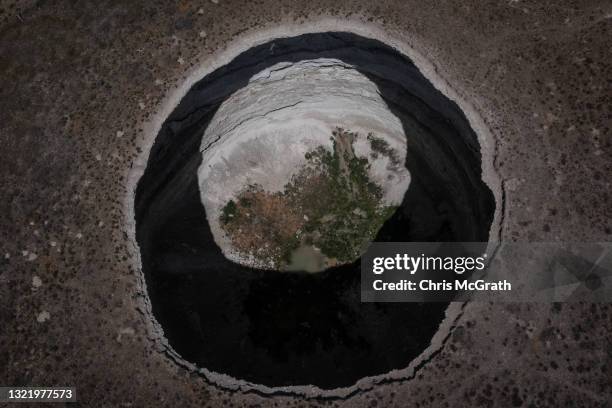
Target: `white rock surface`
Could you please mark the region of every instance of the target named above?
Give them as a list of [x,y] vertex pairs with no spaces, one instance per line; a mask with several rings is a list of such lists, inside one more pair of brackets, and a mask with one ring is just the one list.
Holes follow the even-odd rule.
[[201,146],[203,158],[198,174],[201,197],[215,241],[229,259],[248,264],[252,263],[242,255],[234,253],[219,223],[220,209],[250,184],[258,184],[268,191],[281,191],[294,174],[305,164],[305,153],[323,145],[332,150],[331,134],[338,127],[360,134],[354,145],[357,156],[369,158],[372,164],[370,176],[384,189],[384,201],[388,204],[400,204],[411,180],[408,171],[404,166],[392,166],[388,158],[380,155],[375,161],[370,158],[370,145],[366,137],[369,132],[386,141],[395,150],[400,161],[404,163],[406,152],[406,140],[400,120],[392,114],[380,96],[377,87],[365,76],[341,61],[329,59],[317,59],[275,65],[253,76],[248,85],[237,91],[222,104],[205,131]]
[[37,322],[42,323],[43,323],[50,319],[50,313],[47,311],[43,311],[39,313],[36,318]]

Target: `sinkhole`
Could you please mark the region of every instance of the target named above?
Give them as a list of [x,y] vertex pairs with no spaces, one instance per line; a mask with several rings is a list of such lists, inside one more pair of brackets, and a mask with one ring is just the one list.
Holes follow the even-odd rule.
[[146,168],[137,185],[134,204],[137,241],[152,312],[171,348],[186,362],[229,378],[270,387],[313,385],[324,390],[351,386],[359,380],[406,367],[428,347],[444,318],[449,303],[360,303],[360,255],[370,241],[486,242],[496,209],[493,194],[482,179],[480,147],[477,136],[460,108],[435,88],[407,57],[380,41],[345,32],[323,32],[276,39],[248,49],[198,81],[165,120],[150,151]]

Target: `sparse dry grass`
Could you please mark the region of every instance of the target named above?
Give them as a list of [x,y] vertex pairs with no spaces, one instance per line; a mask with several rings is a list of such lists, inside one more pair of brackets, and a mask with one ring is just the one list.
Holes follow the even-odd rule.
[[222,225],[226,232],[231,237],[233,246],[239,251],[245,253],[251,253],[261,259],[270,259],[275,265],[284,254],[279,243],[294,241],[298,232],[303,226],[305,222],[304,218],[300,211],[281,193],[269,194],[257,186],[251,186],[241,194],[236,204],[236,210],[234,216]]

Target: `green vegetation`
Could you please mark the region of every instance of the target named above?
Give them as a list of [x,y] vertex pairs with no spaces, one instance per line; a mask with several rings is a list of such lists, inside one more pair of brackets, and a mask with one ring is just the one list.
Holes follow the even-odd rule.
[[[291,261],[292,254],[299,248],[306,246],[318,248],[327,259],[327,266],[350,262],[359,257],[368,243],[374,239],[381,226],[394,212],[397,207],[384,205],[382,188],[370,180],[368,173],[370,165],[367,159],[356,156],[353,147],[357,134],[339,128],[332,134],[333,152],[321,146],[305,155],[307,164],[287,183],[283,192],[269,193],[256,186],[250,186],[237,197],[237,205],[232,199],[222,208],[221,223],[237,251],[253,254],[257,259],[276,268],[284,269]],[[395,153],[383,139],[376,139],[377,150],[395,158]]]
[[230,222],[235,215],[236,215],[237,209],[236,203],[232,200],[229,200],[227,204],[224,206],[222,210],[221,221],[224,225]]
[[392,149],[386,140],[375,136],[371,132],[367,136],[368,141],[370,141],[370,145],[373,152],[373,158],[376,158],[378,154],[388,157],[393,165],[397,167],[400,163],[400,160],[395,150]]

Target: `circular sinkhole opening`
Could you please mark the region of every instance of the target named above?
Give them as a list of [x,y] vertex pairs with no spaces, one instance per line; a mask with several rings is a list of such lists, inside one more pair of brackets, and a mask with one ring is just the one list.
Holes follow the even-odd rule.
[[327,32],[275,39],[245,51],[197,82],[163,123],[157,135],[144,172],[137,185],[134,205],[137,241],[152,312],[170,347],[181,359],[198,368],[238,381],[272,388],[313,385],[323,390],[350,387],[363,378],[373,377],[408,367],[430,344],[445,317],[448,303],[360,303],[360,255],[369,242],[416,241],[487,241],[495,210],[494,196],[482,179],[480,145],[461,108],[437,90],[407,57],[382,42],[349,33]]

